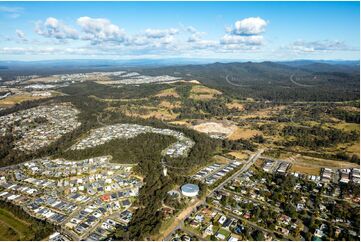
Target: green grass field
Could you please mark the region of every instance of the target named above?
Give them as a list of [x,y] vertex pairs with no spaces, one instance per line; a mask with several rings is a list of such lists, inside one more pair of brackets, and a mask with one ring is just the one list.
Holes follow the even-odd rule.
[[24,221],[16,217],[11,213],[7,211],[4,209],[0,209],[0,239],[1,241],[8,240],[32,240],[33,235],[29,224],[28,224]]

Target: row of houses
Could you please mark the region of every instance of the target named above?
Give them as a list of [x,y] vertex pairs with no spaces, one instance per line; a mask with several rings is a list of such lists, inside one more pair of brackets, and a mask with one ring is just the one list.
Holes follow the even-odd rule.
[[343,183],[347,183],[351,182],[356,183],[360,183],[360,169],[358,168],[350,168],[340,169],[322,168],[321,171],[321,181],[326,182],[332,182],[334,181]]
[[111,125],[92,130],[89,135],[75,144],[70,148],[73,150],[81,150],[94,147],[100,145],[104,144],[114,139],[126,139],[133,138],[141,134],[148,133],[154,133],[171,136],[175,137],[178,141],[172,144],[163,151],[164,154],[174,157],[184,156],[188,154],[189,150],[195,145],[194,141],[185,136],[183,133],[174,130],[154,128],[150,126],[144,126],[136,124],[114,124],[116,125]]
[[13,134],[16,137],[20,137],[14,144],[14,149],[26,152],[33,151],[44,147],[57,140],[65,134],[70,132],[78,127],[82,123],[78,122],[77,115],[80,112],[68,103],[64,103],[62,104],[54,104],[45,106],[41,106],[24,110],[3,116],[0,117],[0,136],[4,136],[9,133]]
[[265,172],[271,173],[276,172],[280,174],[285,174],[290,167],[291,166],[290,163],[283,161],[277,161],[269,160],[265,160],[265,161],[262,168]]
[[[132,175],[132,166],[125,165],[121,165],[110,163],[111,157],[105,156],[78,161],[72,161],[60,159],[52,160],[48,158],[33,160],[19,165],[15,168],[1,171],[0,184],[0,199],[8,201],[23,208],[30,215],[40,219],[43,219],[57,225],[66,235],[72,239],[78,240],[85,239],[89,236],[89,232],[99,228],[108,231],[110,234],[117,224],[127,225],[132,217],[127,213],[123,213],[131,208],[132,204],[138,195],[142,182],[139,178]],[[88,168],[86,172],[77,172],[61,178],[56,177],[57,169],[67,169],[71,170],[77,168]],[[17,179],[15,175],[21,173],[21,179]],[[49,169],[53,172],[44,174]],[[115,221],[112,226],[113,219]]]
[[232,161],[221,169],[211,175],[205,179],[205,183],[209,185],[211,185],[215,183],[215,182],[219,180],[223,177],[225,176],[230,172],[237,168],[241,165],[241,162],[235,160],[233,161]]
[[199,180],[203,180],[205,178],[213,172],[217,170],[221,167],[221,164],[217,163],[215,163],[213,164],[208,166],[204,168],[203,168],[196,173],[193,177],[194,178]]

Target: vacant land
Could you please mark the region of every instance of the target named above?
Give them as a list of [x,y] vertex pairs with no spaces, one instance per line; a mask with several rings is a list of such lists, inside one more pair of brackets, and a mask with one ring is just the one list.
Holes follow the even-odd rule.
[[179,125],[188,127],[192,126],[191,124],[191,120],[183,119],[184,120],[180,120],[169,122],[169,124],[175,125]]
[[229,140],[249,139],[261,134],[263,133],[257,130],[247,128],[243,128],[237,127],[237,129],[235,129],[233,133],[229,136],[228,137]]
[[234,100],[231,102],[226,104],[226,107],[229,109],[236,109],[240,111],[243,111],[244,109],[244,105],[239,102],[235,100]]
[[307,164],[303,164],[298,163],[294,164],[293,164],[290,170],[290,172],[294,172],[299,173],[311,175],[320,175],[320,173],[321,167],[317,166],[311,166]]
[[[246,128],[240,127],[239,127],[231,122],[219,121],[214,121],[204,122],[200,120],[199,119],[199,124],[193,125],[192,128],[197,131],[200,132],[210,134],[220,134],[224,135],[227,139],[232,140],[249,139],[262,134],[262,132],[251,128],[245,127]],[[182,122],[178,124],[183,124],[183,122]]]
[[124,106],[117,108],[107,108],[107,111],[115,112],[119,112],[127,116],[132,117],[136,117],[144,119],[149,119],[153,118],[163,120],[172,121],[170,120],[175,120],[178,115],[178,114],[172,111],[171,109],[162,107],[158,107],[144,106],[140,107],[135,105],[126,105],[128,106]]
[[26,223],[26,222],[18,218],[13,214],[3,209],[0,209],[0,240],[32,240],[33,235],[30,228],[31,225]]
[[227,136],[231,135],[237,128],[237,126],[233,125],[228,125],[224,123],[220,122],[205,122],[193,126],[193,129],[199,132],[210,134],[213,133],[219,133],[224,135]]
[[213,157],[213,161],[214,161],[218,163],[227,164],[229,163],[229,159],[226,158],[222,156],[217,155]]
[[222,94],[223,93],[215,89],[209,88],[205,86],[201,85],[194,85],[191,90],[190,93],[189,98],[196,100],[207,100],[215,98],[217,96]]
[[166,108],[171,109],[177,108],[181,107],[181,102],[177,101],[178,102],[171,102],[163,100],[159,103],[158,107]]
[[22,102],[27,101],[35,100],[40,99],[45,97],[35,96],[33,96],[29,93],[21,93],[23,94],[18,94],[10,96],[1,100],[0,101],[0,107],[9,107]]
[[238,159],[243,160],[248,159],[249,156],[250,155],[242,151],[231,151],[233,152],[229,152],[228,155],[230,155]]
[[319,175],[320,173],[320,169],[325,167],[337,169],[344,168],[359,167],[359,164],[352,163],[344,161],[340,161],[325,159],[316,158],[307,156],[302,156],[298,155],[296,156],[290,157],[286,159],[292,163],[291,171],[294,172],[298,172],[313,175]]
[[157,94],[156,93],[155,97],[171,97],[178,98],[180,97],[175,88],[168,88],[170,89],[165,89],[161,91]]

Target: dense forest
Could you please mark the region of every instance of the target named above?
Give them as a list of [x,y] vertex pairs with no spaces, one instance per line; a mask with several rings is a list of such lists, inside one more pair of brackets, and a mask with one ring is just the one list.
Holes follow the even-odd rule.
[[110,99],[122,99],[141,98],[153,95],[157,93],[161,90],[168,86],[167,84],[163,84],[155,85],[151,84],[133,85],[124,85],[120,88],[112,87],[106,85],[98,84],[94,82],[88,82],[84,83],[78,83],[62,88],[61,91],[67,94],[75,97],[82,96],[88,96],[93,95],[99,98]]
[[[360,77],[358,69],[354,66],[343,66],[337,69],[338,73],[334,71],[337,65],[324,64],[317,69],[314,65],[312,69],[307,64],[305,68],[292,66],[273,62],[266,62],[258,63],[247,62],[243,63],[218,63],[202,65],[169,66],[167,67],[135,69],[143,74],[154,75],[165,74],[179,76],[188,79],[196,79],[200,81],[205,85],[219,89],[233,97],[242,99],[243,98],[251,97],[257,100],[284,101],[343,101],[359,99],[359,87]],[[290,80],[291,75],[295,75],[296,84]]]
[[137,162],[146,159],[153,160],[160,160],[161,155],[161,151],[171,144],[177,140],[173,137],[150,133],[145,133],[130,139],[115,139],[108,142],[102,145],[97,146],[93,148],[89,148],[84,150],[70,150],[63,152],[58,153],[57,156],[62,157],[66,159],[73,160],[79,160],[94,157],[106,155],[111,155],[114,162],[127,163],[139,163]]

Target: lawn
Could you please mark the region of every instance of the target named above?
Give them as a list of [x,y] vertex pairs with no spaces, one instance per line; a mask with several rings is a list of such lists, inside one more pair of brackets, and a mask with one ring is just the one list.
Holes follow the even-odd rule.
[[32,232],[30,228],[31,225],[20,219],[16,217],[11,213],[7,211],[4,209],[0,209],[0,240],[4,241],[5,240],[32,240],[33,236]]
[[220,228],[217,232],[224,235],[226,239],[229,237],[231,233],[229,231],[222,228]]

